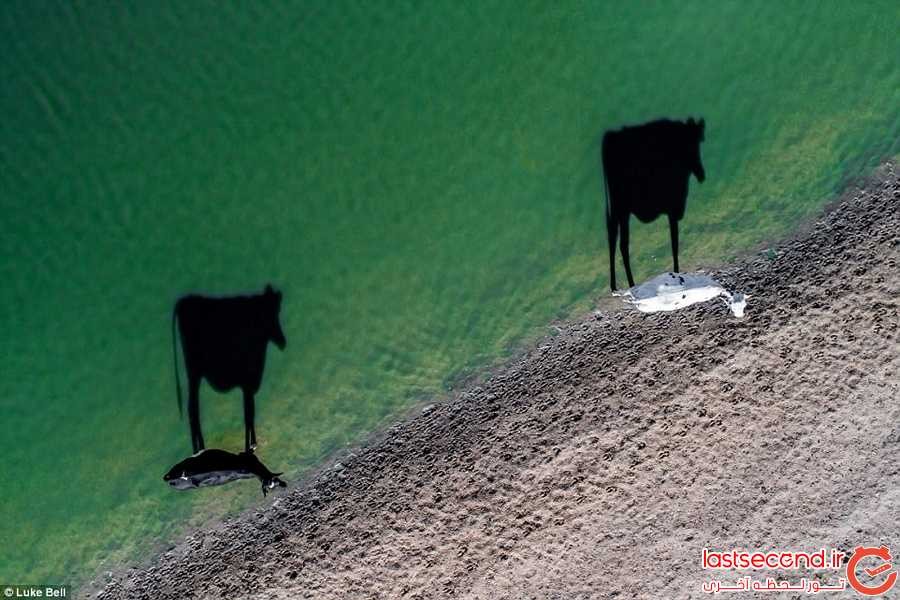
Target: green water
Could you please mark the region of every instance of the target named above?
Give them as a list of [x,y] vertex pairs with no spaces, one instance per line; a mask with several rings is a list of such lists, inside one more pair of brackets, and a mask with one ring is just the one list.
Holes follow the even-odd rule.
[[[886,2],[732,3],[469,2],[269,3],[46,2],[6,0],[0,7],[0,202],[0,341],[3,456],[0,582],[84,584],[99,571],[146,559],[185,528],[258,501],[258,486],[247,483],[186,494],[167,489],[160,475],[191,449],[186,424],[177,418],[169,319],[175,298],[190,291],[221,294],[260,290],[270,280],[284,291],[285,353],[271,348],[256,421],[264,461],[295,479],[318,460],[422,397],[443,393],[452,382],[544,332],[550,320],[584,310],[608,288],[597,140],[605,128],[662,117],[706,117],[705,185],[693,184],[682,234],[683,265],[711,264],[783,231],[819,208],[832,191],[900,148],[900,79],[898,75],[900,4]],[[239,449],[244,441],[239,394],[217,395],[205,386],[201,395],[207,445]],[[632,260],[638,280],[671,268],[665,222],[632,227]]]

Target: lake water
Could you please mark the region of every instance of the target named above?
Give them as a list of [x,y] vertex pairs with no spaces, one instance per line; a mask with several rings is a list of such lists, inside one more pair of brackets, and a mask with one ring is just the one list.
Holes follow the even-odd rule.
[[[83,584],[100,571],[143,560],[187,528],[259,501],[259,487],[248,483],[191,492],[173,492],[160,477],[191,450],[186,424],[177,417],[169,320],[175,299],[186,292],[225,294],[261,290],[269,281],[285,292],[281,319],[289,342],[283,354],[272,348],[257,405],[257,430],[264,462],[294,480],[317,461],[423,397],[443,394],[456,382],[547,331],[549,321],[585,310],[608,291],[598,140],[604,129],[661,117],[706,117],[705,185],[693,181],[682,236],[682,270],[719,261],[785,231],[813,212],[843,183],[900,151],[898,3],[709,3],[489,2],[103,3],[8,0],[0,6],[0,203],[0,360],[0,404],[3,438],[0,582]],[[218,395],[205,386],[201,394],[206,445],[238,450],[244,441],[239,394]],[[667,226],[660,222],[632,226],[632,262],[638,282],[671,268]]]

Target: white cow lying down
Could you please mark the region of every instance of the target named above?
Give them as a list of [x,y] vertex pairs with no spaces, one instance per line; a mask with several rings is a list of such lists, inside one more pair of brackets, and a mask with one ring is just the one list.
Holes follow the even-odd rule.
[[657,276],[641,284],[622,292],[616,292],[614,295],[623,297],[624,301],[636,307],[639,311],[647,313],[673,311],[698,303],[708,301],[720,296],[736,317],[743,317],[748,296],[741,293],[730,293],[711,277],[702,273],[666,273]]

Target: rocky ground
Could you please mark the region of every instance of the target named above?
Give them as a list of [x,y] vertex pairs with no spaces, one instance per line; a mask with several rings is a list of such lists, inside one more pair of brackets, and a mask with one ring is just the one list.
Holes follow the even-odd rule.
[[[711,572],[700,569],[701,549],[808,550],[887,544],[900,554],[900,272],[900,169],[888,164],[861,190],[848,190],[825,214],[779,245],[712,273],[729,288],[751,294],[745,318],[737,319],[718,301],[676,312],[647,315],[624,309],[598,311],[572,322],[485,381],[408,418],[267,506],[191,535],[145,570],[122,572],[96,594],[103,598],[318,598],[702,598],[701,583],[715,577],[729,582],[747,574],[798,579],[812,572]],[[822,572],[822,583],[835,582],[844,572]],[[773,596],[747,593],[736,597]]]

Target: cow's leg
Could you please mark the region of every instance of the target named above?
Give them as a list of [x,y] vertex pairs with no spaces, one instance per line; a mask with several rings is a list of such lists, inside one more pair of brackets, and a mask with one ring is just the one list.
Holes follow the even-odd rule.
[[256,448],[256,440],[254,419],[255,415],[255,401],[253,393],[245,389],[244,392],[244,406],[245,428],[245,451],[249,452]]
[[195,453],[205,448],[204,442],[201,430],[199,407],[199,390],[201,381],[200,377],[189,374],[189,395],[188,406],[189,420],[193,451]]
[[616,290],[615,254],[615,248],[617,237],[617,230],[618,224],[615,218],[607,212],[606,221],[608,240],[609,249],[610,283],[611,289],[614,293]]
[[678,248],[679,244],[678,237],[678,221],[674,215],[669,215],[669,221],[671,241],[674,264],[674,272],[679,273],[678,256]]
[[629,287],[635,286],[630,266],[629,245],[629,222],[630,214],[626,213],[619,218],[620,238],[620,250],[622,255]]

